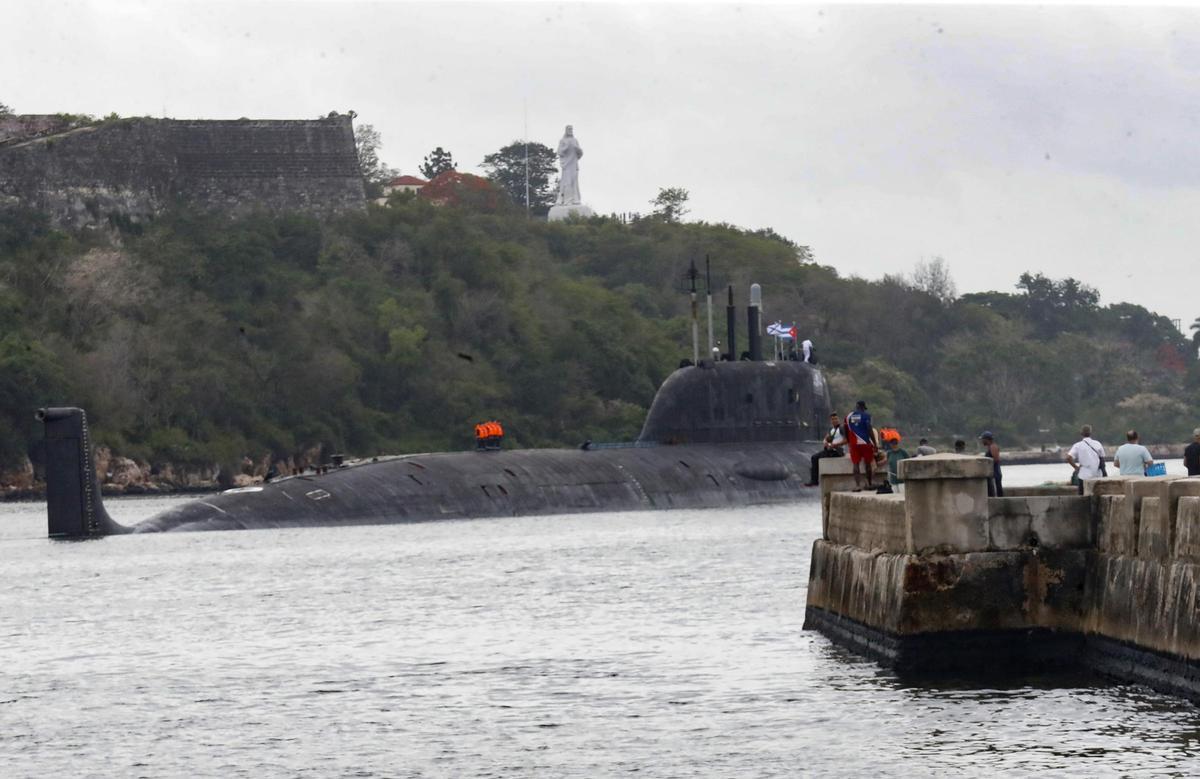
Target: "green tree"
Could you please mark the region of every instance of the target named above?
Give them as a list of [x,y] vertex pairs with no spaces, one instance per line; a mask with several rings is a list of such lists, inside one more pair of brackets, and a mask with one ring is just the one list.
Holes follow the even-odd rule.
[[1037,334],[1043,338],[1050,338],[1063,331],[1080,329],[1088,316],[1095,312],[1099,301],[1099,293],[1093,288],[1073,278],[1055,281],[1040,273],[1032,274],[1025,272],[1020,276],[1017,287],[1024,292],[1026,313]]
[[13,114],[14,112],[12,108],[6,104],[0,102],[0,116],[8,116]]
[[41,434],[33,422],[32,409],[61,402],[62,391],[66,383],[61,367],[54,353],[40,342],[11,331],[0,337],[0,467],[16,465]]
[[953,387],[955,391],[943,393],[945,418],[951,422],[972,431],[990,429],[1012,434],[1036,429],[1039,406],[1044,409],[1047,394],[1074,391],[1076,387],[1066,381],[1054,358],[1055,350],[1047,345],[1027,338],[1020,323],[998,321],[984,331],[963,331],[953,334],[942,351],[944,365],[939,374],[940,387]]
[[355,129],[355,142],[358,155],[360,172],[369,189],[368,196],[378,197],[382,190],[382,185],[397,175],[397,171],[384,164],[379,155],[381,145],[381,136],[374,126],[369,124],[360,124]]
[[650,202],[654,209],[654,215],[668,223],[678,223],[689,210],[686,206],[689,199],[689,191],[679,187],[670,187],[668,188],[660,188],[658,195]]
[[[487,173],[489,178],[506,193],[514,203],[526,207],[535,215],[545,215],[553,203],[554,197],[551,188],[551,179],[556,169],[557,156],[554,150],[540,143],[516,140],[494,153],[485,156],[481,166]],[[526,162],[528,158],[528,203],[526,199]]]
[[423,162],[419,169],[426,178],[431,180],[441,173],[456,169],[456,165],[453,160],[451,153],[438,146],[430,154],[425,157]]
[[918,262],[914,268],[911,277],[913,287],[932,296],[941,302],[947,304],[953,301],[957,295],[957,289],[945,259],[936,255],[932,260]]

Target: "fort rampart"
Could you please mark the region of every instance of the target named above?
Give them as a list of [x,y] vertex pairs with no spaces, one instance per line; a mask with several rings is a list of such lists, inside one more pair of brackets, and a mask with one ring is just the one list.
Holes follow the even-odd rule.
[[905,494],[890,496],[846,492],[845,463],[823,459],[824,531],[812,551],[805,626],[901,671],[978,673],[1004,669],[1031,671],[1080,665],[1200,702],[1200,478],[1134,477],[1091,480],[1082,497],[1070,489],[1006,489],[1006,498],[987,498],[988,459],[936,454],[900,463]]
[[344,114],[316,120],[244,120],[218,121],[133,118],[70,126],[57,116],[9,116],[0,121],[0,204],[20,204],[49,213],[56,223],[77,227],[100,223],[115,217],[136,221],[153,216],[175,201],[235,213],[259,209],[322,214],[365,207],[365,194],[359,170],[351,117]]

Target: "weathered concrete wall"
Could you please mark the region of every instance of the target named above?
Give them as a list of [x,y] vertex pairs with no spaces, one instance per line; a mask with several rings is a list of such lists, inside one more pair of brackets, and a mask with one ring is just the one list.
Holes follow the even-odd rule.
[[1108,494],[1097,497],[1100,528],[1098,540],[1098,550],[1110,554],[1135,554],[1137,545],[1137,517],[1127,506],[1127,497],[1123,494],[1117,495]]
[[835,641],[899,671],[937,671],[972,673],[1070,666],[1083,654],[1084,644],[1080,627],[1084,611],[1084,550],[1041,550],[1032,554],[1020,551],[925,556],[875,553],[818,539],[814,544],[804,628],[819,630]]
[[1011,487],[1005,484],[1004,491],[1006,497],[1034,497],[1057,496],[1072,496],[1078,494],[1076,488],[1069,484],[1051,484],[1038,486],[1020,487]]
[[1074,494],[1065,496],[1044,496],[992,498],[988,501],[989,510],[987,528],[989,550],[1004,550],[1039,547],[1058,549],[1094,549],[1098,523],[1094,519],[1091,500]]
[[992,475],[992,461],[984,457],[937,454],[900,461],[899,476],[905,483],[905,506],[908,549],[915,553],[962,553],[987,550],[988,546],[987,520],[988,512],[987,479]]
[[1158,560],[1168,557],[1173,549],[1173,531],[1167,505],[1161,505],[1161,499],[1157,497],[1143,498],[1141,509],[1141,518],[1138,526],[1137,557]]
[[[824,534],[828,538],[830,506],[832,493],[853,491],[856,487],[855,481],[852,474],[853,468],[852,462],[848,456],[834,458],[821,458],[818,462],[819,477],[818,481],[821,495],[823,527]],[[862,477],[865,484],[865,474]]]
[[365,208],[365,193],[359,172],[350,116],[336,116],[312,121],[186,121],[144,118],[125,119],[53,133],[37,133],[23,139],[13,134],[8,143],[0,144],[0,204],[21,204],[48,212],[59,223],[76,227],[102,223],[115,215],[137,221],[154,215],[176,199],[232,213],[257,209],[322,213]]
[[807,606],[835,613],[899,636],[958,631],[1022,630],[1037,627],[1078,631],[1085,616],[1084,584],[1086,551],[1078,550],[1041,550],[1035,555],[1022,550],[944,555],[917,555],[870,552],[856,547],[819,540],[814,543]]
[[1089,559],[1088,615],[1084,625],[1087,632],[1135,645],[1141,648],[1190,660],[1200,660],[1200,599],[1200,564],[1188,561],[1096,554]]
[[881,495],[850,492],[837,492],[830,494],[831,511],[829,524],[825,536],[831,543],[851,546],[862,550],[900,554],[908,553],[904,498],[900,495]]
[[900,634],[905,589],[904,582],[910,555],[880,554],[850,546],[817,540],[813,546],[808,589],[808,607],[823,609],[878,628],[890,634]]
[[1180,499],[1178,506],[1174,552],[1174,557],[1190,562],[1200,561],[1200,498],[1192,497],[1185,497]]
[[1083,480],[1084,490],[1084,496],[1121,495],[1125,494],[1127,482],[1146,477],[1126,476],[1116,475],[1102,478]]
[[[841,491],[828,493],[830,507],[824,537],[833,543],[854,546],[861,549],[900,554],[952,554],[973,551],[1001,551],[1043,547],[1058,549],[1095,549],[1099,525],[1094,516],[1092,499],[1077,496],[992,498],[986,500],[987,514],[982,519],[971,514],[960,517],[957,528],[943,516],[936,526],[955,540],[918,548],[914,539],[928,540],[929,530],[913,530],[913,525],[931,525],[924,514],[911,512],[911,493],[887,495]],[[967,548],[961,539],[967,535],[978,548]]]
[[915,481],[907,472],[905,500],[882,496],[838,493],[831,495],[827,537],[814,544],[805,624],[882,661],[904,668],[969,670],[981,654],[1022,663],[1084,663],[1107,673],[1200,700],[1200,478],[1115,478],[1090,481],[1087,496],[1059,495],[1010,497],[986,500],[987,512],[981,518],[971,457],[942,463],[923,457]]

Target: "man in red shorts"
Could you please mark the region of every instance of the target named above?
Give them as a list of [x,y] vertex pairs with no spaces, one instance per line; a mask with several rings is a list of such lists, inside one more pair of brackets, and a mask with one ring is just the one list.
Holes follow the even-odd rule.
[[865,401],[859,400],[856,404],[855,409],[846,416],[847,443],[853,467],[853,474],[857,492],[862,490],[860,479],[860,463],[865,463],[867,489],[874,489],[873,480],[873,471],[875,452],[879,447],[877,434],[872,425]]

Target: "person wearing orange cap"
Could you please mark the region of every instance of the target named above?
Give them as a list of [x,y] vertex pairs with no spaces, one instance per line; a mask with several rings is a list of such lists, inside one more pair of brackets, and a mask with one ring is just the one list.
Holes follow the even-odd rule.
[[903,483],[898,474],[898,468],[899,462],[910,457],[909,453],[901,447],[901,437],[898,430],[886,428],[882,431],[883,447],[885,452],[888,472],[887,481],[894,486]]

